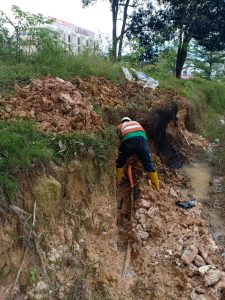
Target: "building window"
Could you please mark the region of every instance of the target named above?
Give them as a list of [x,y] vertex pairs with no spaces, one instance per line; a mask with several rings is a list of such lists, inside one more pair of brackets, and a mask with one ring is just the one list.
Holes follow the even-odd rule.
[[90,46],[89,45],[89,43],[87,39],[86,41],[86,47]]
[[70,43],[71,42],[71,38],[69,33],[68,38],[68,42]]

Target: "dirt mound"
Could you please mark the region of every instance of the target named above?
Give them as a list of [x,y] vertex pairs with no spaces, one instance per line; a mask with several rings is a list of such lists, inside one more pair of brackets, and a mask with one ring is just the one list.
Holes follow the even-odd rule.
[[7,100],[1,99],[0,105],[0,116],[2,120],[15,119],[19,118],[26,119],[32,119],[37,121],[40,129],[45,131],[62,133],[66,133],[75,130],[97,130],[101,123],[101,117],[96,114],[92,109],[92,106],[88,98],[84,97],[81,93],[79,93],[73,84],[67,81],[65,81],[59,78],[53,78],[49,77],[44,80],[33,80],[31,84],[25,87],[20,87],[15,84],[15,94]]
[[134,103],[141,105],[146,104],[148,108],[158,107],[163,102],[171,102],[180,99],[180,97],[177,92],[171,89],[164,89],[162,88],[154,90],[150,88],[144,88],[136,82],[127,82],[123,84],[115,84],[111,82],[111,81],[101,77],[91,77],[83,80],[78,77],[71,81],[75,86],[87,95],[94,101],[104,108],[108,107],[113,108],[122,108],[127,105]]

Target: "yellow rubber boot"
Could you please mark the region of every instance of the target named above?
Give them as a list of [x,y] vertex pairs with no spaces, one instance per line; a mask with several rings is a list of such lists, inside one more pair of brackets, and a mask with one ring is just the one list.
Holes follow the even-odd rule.
[[124,177],[124,168],[117,168],[116,171],[116,178],[117,184],[120,184],[122,181]]
[[149,172],[148,175],[152,185],[158,192],[159,190],[160,185],[159,187],[159,181],[157,172]]

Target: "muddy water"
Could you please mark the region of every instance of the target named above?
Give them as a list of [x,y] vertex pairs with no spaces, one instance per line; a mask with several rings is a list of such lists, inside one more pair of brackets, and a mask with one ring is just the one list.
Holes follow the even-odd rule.
[[210,193],[212,189],[210,185],[212,181],[211,169],[210,168],[208,164],[197,162],[195,162],[189,165],[185,165],[182,169],[181,173],[191,179],[191,188],[183,190],[183,194],[189,198],[190,197],[196,198],[198,200],[205,200],[209,198],[209,193]]
[[224,178],[218,177],[212,175],[212,170],[209,164],[196,161],[189,165],[185,165],[180,172],[181,174],[186,176],[190,179],[191,183],[191,187],[187,189],[182,189],[182,193],[186,196],[187,200],[194,198],[203,204],[203,215],[207,218],[210,225],[210,230],[212,235],[217,243],[224,247],[225,247],[225,199]]

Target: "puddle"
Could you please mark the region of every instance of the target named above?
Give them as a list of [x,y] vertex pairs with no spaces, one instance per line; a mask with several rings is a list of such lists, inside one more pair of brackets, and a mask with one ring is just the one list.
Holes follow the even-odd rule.
[[184,165],[181,171],[180,172],[181,174],[187,176],[191,181],[191,188],[187,189],[182,189],[182,193],[188,198],[193,197],[198,200],[204,200],[208,199],[209,195],[209,194],[212,190],[212,188],[210,185],[212,181],[212,177],[210,168],[207,164],[196,162],[189,165]]

